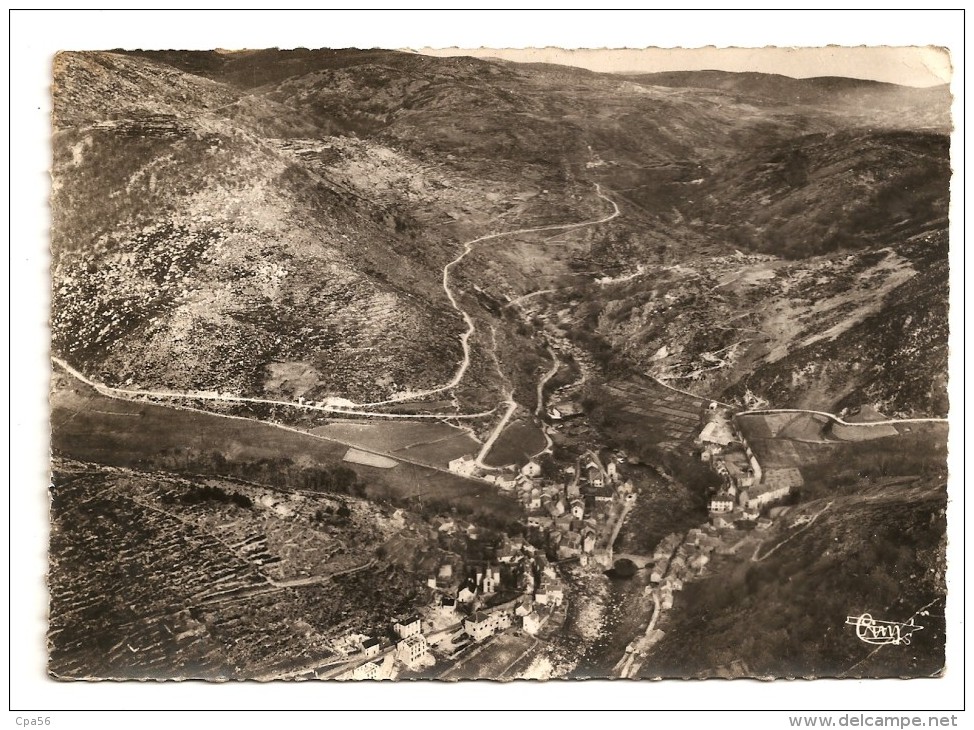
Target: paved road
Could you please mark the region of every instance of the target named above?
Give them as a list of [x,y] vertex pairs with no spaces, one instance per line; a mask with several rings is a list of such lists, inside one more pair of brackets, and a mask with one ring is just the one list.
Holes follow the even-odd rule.
[[475,462],[479,467],[488,469],[492,468],[484,464],[483,460],[489,453],[497,439],[506,427],[518,407],[518,403],[513,400],[513,395],[508,397],[507,408],[504,414],[493,430],[488,438],[484,443],[476,458]]

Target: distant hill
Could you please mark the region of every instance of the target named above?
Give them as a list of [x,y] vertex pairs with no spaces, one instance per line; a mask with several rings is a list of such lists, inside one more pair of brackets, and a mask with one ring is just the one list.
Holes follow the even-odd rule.
[[759,95],[773,96],[782,101],[791,96],[793,100],[811,101],[812,96],[851,90],[890,88],[897,85],[877,81],[843,77],[824,77],[796,78],[779,74],[752,72],[733,72],[717,70],[702,70],[698,71],[676,71],[641,74],[622,74],[633,80],[644,84],[685,88],[710,88]]
[[493,66],[489,61],[467,57],[439,59],[419,54],[380,49],[365,50],[361,49],[258,49],[260,50],[215,51],[125,51],[130,55],[169,65],[182,71],[225,83],[245,90],[279,83],[287,79],[321,71],[351,68],[372,64],[379,64],[405,73],[437,70],[451,66]]
[[674,88],[712,89],[747,98],[763,105],[792,105],[817,106],[842,114],[867,118],[874,124],[885,126],[921,126],[945,130],[950,128],[950,111],[951,97],[948,84],[926,87],[911,87],[870,80],[842,77],[825,77],[795,78],[777,74],[704,70],[637,74],[625,74],[626,78],[641,84]]

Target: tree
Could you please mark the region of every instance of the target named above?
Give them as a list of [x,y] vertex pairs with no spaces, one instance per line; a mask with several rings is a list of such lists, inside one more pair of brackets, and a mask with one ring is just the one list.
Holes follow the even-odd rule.
[[544,479],[553,480],[557,480],[559,476],[559,471],[558,466],[550,454],[543,454],[538,460],[541,470],[541,475]]

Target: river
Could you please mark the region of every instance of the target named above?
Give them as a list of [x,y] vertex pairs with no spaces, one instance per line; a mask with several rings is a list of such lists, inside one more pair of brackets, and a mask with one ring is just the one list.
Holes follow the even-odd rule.
[[643,594],[649,578],[647,570],[638,571],[632,579],[613,578],[587,569],[572,568],[567,577],[572,586],[566,622],[559,639],[567,644],[563,649],[571,649],[576,661],[574,668],[568,673],[567,678],[603,678],[613,676],[613,669],[623,656],[629,643],[644,633],[652,614],[653,606],[652,600]]

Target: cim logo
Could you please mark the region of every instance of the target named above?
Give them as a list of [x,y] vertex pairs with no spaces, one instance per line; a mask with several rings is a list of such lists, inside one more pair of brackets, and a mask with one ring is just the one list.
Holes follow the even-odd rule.
[[907,623],[878,620],[874,618],[868,613],[864,613],[858,616],[850,616],[846,618],[845,624],[855,626],[857,637],[865,643],[876,645],[908,645],[912,642],[910,638],[915,631],[923,630],[922,626],[916,625],[912,616]]

